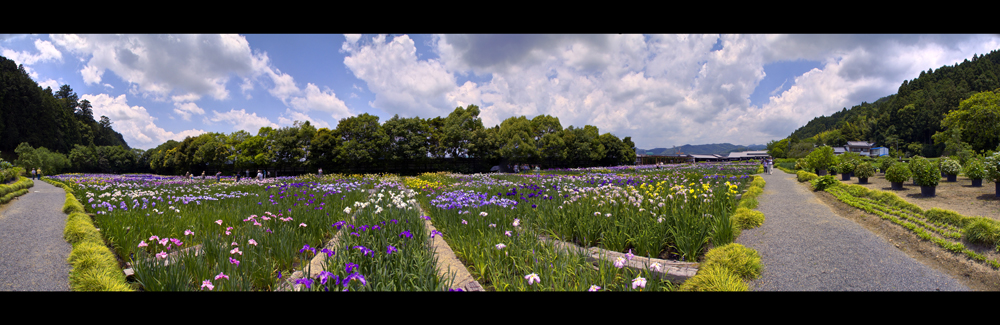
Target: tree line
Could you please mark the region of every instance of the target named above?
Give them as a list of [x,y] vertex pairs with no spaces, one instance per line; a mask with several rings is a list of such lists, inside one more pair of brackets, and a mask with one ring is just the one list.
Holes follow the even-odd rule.
[[404,174],[439,171],[484,172],[497,165],[518,164],[540,165],[546,168],[560,168],[635,164],[635,147],[629,136],[622,139],[610,133],[600,134],[597,127],[589,125],[579,128],[571,126],[563,128],[557,117],[540,115],[530,119],[524,116],[512,117],[493,127],[485,127],[479,117],[480,109],[474,105],[457,108],[445,118],[402,118],[397,115],[381,124],[378,117],[366,113],[341,119],[335,129],[317,128],[307,121],[280,128],[262,127],[255,135],[243,130],[228,134],[211,132],[179,141],[171,140],[147,151],[144,159],[148,160],[151,171],[160,174],[198,174],[202,171],[236,171],[264,169],[274,171],[273,175],[295,174],[305,172],[314,173],[321,168],[328,173],[369,173],[386,172]]

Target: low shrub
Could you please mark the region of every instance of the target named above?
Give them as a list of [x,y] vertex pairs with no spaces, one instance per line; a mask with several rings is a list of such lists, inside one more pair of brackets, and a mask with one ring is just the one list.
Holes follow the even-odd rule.
[[818,175],[805,171],[801,170],[796,173],[797,175],[797,179],[799,182],[803,182],[810,181],[819,177]]
[[941,177],[941,173],[937,166],[926,159],[921,158],[919,159],[914,159],[911,163],[911,169],[913,172],[913,177],[918,186],[936,186],[939,184]]
[[684,291],[713,292],[745,291],[750,290],[748,286],[738,274],[723,265],[717,264],[701,268],[696,275],[687,280],[680,286],[679,290]]
[[64,238],[68,243],[73,244],[86,240],[87,241],[100,242],[102,241],[100,233],[95,227],[89,215],[81,213],[71,213],[67,219],[64,231]]
[[66,193],[66,199],[62,211],[67,214],[78,213],[85,213],[85,210],[83,206],[75,197],[72,193]]
[[941,171],[948,175],[954,176],[959,174],[961,170],[961,167],[957,161],[949,158],[945,158],[941,164]]
[[829,175],[821,176],[811,181],[810,182],[814,191],[822,191],[830,187],[836,186],[840,184],[840,181],[835,178],[836,177]]
[[997,245],[1000,241],[1000,225],[995,221],[981,217],[971,217],[964,229],[963,229],[966,240],[970,242],[989,245]]
[[861,178],[867,178],[871,177],[875,175],[875,168],[871,164],[867,162],[863,162],[856,167],[854,172],[856,177]]
[[966,176],[971,179],[983,179],[987,176],[983,160],[980,158],[973,158],[968,161],[964,167],[964,172]]
[[895,163],[897,164],[892,164],[886,172],[885,177],[888,181],[897,183],[901,183],[905,182],[910,179],[911,175],[910,170],[906,164],[900,163]]
[[940,209],[938,208],[933,208],[924,212],[924,216],[929,220],[935,222],[946,223],[958,227],[964,227],[968,221],[968,217],[966,217],[954,211]]
[[751,229],[761,226],[765,220],[765,217],[763,213],[749,208],[740,207],[739,206],[731,217],[733,223],[741,229]]
[[706,253],[705,262],[701,264],[703,268],[718,264],[728,268],[742,278],[747,279],[754,279],[760,276],[762,267],[761,262],[761,258],[757,251],[746,247],[737,243],[731,243],[713,249]]
[[837,165],[836,169],[839,174],[848,174],[854,172],[856,165],[849,161],[845,161]]

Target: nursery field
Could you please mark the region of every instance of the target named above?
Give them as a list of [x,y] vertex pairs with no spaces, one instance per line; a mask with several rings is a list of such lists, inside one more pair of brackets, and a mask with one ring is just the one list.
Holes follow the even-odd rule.
[[856,177],[844,183],[861,185],[871,189],[889,191],[895,193],[901,198],[926,210],[937,208],[954,211],[967,216],[982,216],[1000,220],[1000,198],[996,198],[994,183],[985,180],[981,187],[972,187],[970,179],[960,176],[956,182],[947,182],[944,178],[939,182],[934,197],[921,197],[920,187],[915,185],[911,181],[904,183],[904,190],[892,191],[890,182],[885,179],[884,175],[877,175],[868,179],[868,184],[859,184]]
[[[439,269],[431,239],[440,235],[471,274],[487,291],[673,291],[679,286],[660,276],[666,266],[656,263],[634,268],[641,256],[700,263],[709,249],[731,243],[741,230],[732,218],[743,192],[750,188],[759,167],[755,164],[690,164],[651,168],[638,167],[564,170],[525,174],[425,174],[415,178],[390,175],[332,175],[235,181],[229,178],[218,181],[149,175],[59,175],[51,178],[68,185],[123,268],[135,270],[128,286],[145,291],[278,291],[293,287],[303,291],[454,291],[453,279]],[[585,247],[597,247],[620,254],[594,262],[584,251],[562,249],[553,239]],[[429,232],[424,225],[428,219],[437,229]],[[306,277],[291,276],[298,270]],[[318,258],[322,264],[308,263]]]

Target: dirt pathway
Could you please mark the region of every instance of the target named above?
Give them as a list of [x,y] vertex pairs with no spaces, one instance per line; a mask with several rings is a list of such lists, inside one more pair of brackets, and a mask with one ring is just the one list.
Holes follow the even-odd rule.
[[72,248],[63,238],[66,216],[61,210],[65,200],[65,190],[41,181],[35,181],[29,193],[17,198],[0,208],[0,291],[70,291],[68,277],[70,266],[66,261]]

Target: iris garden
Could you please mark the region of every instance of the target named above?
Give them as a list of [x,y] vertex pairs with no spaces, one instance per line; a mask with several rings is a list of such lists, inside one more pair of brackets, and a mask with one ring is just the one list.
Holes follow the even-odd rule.
[[[697,262],[709,248],[731,243],[740,231],[730,220],[741,194],[749,185],[760,166],[750,163],[670,165],[660,169],[641,166],[561,170],[522,174],[474,174],[429,173],[415,177],[388,175],[333,175],[239,181],[227,177],[221,181],[147,175],[60,175],[52,178],[69,184],[120,261],[133,267],[135,287],[148,291],[282,291],[294,285],[300,290],[325,291],[444,291],[452,288],[452,279],[439,270],[430,238],[441,235],[478,282],[489,291],[644,291],[674,290],[676,285],[656,276],[663,266],[655,263],[638,269],[623,267],[627,259],[640,256]],[[559,248],[553,240],[625,253],[624,257],[591,263],[583,252]],[[429,219],[439,231],[429,232],[423,224]],[[306,277],[291,278],[297,270],[305,270]],[[310,260],[321,259],[321,271]]]

